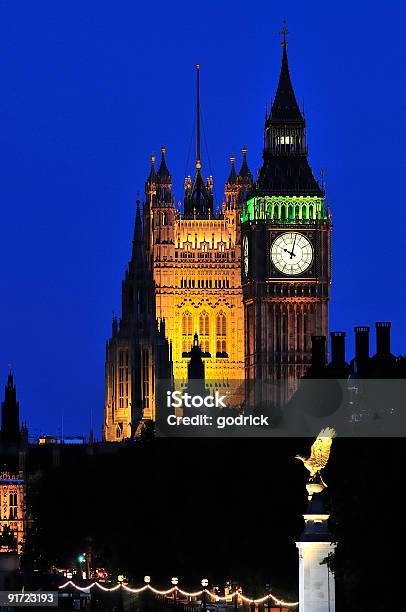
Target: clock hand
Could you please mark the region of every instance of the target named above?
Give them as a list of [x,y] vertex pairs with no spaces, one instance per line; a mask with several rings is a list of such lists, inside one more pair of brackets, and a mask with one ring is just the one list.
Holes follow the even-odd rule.
[[292,259],[294,255],[294,248],[297,236],[297,234],[295,234],[294,242],[292,246],[292,250],[290,254],[290,258]]

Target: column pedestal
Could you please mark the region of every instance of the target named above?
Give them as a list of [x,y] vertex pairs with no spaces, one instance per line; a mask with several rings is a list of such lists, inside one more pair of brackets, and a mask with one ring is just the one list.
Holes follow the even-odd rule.
[[299,542],[296,542],[299,554],[299,612],[335,612],[335,579],[327,564],[323,562],[330,553],[334,551],[336,545],[331,542],[331,537],[327,522],[330,515],[325,512],[322,497],[316,494],[310,502],[307,513],[303,515],[305,522],[305,528]]

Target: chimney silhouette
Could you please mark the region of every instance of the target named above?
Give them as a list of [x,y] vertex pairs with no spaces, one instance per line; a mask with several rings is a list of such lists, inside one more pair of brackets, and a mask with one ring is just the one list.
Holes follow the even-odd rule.
[[346,332],[331,332],[330,334],[331,338],[332,364],[338,366],[345,364],[345,340]]
[[320,336],[312,336],[312,367],[315,369],[323,369],[326,364],[326,336]]
[[378,355],[390,355],[390,336],[391,322],[376,322],[376,349]]
[[358,326],[354,328],[355,332],[355,355],[357,362],[359,366],[365,364],[369,357],[369,338],[370,326]]

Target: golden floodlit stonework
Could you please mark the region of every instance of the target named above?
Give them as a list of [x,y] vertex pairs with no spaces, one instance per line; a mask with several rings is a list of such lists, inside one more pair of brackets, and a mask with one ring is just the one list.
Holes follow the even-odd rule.
[[[25,486],[22,472],[18,473],[0,472],[0,533],[3,533],[4,527],[8,527],[13,534],[16,541],[18,554],[21,554],[24,542],[25,534]],[[8,547],[0,546],[0,551],[8,549]]]

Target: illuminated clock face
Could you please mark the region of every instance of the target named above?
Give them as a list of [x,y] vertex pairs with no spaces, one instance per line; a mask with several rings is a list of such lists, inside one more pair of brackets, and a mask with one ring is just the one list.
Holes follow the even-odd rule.
[[288,275],[297,275],[305,272],[310,266],[313,260],[313,248],[309,240],[302,234],[295,232],[287,232],[278,236],[271,245],[271,259],[274,266],[282,273]]
[[249,264],[249,253],[248,238],[244,235],[243,242],[243,268],[244,276],[248,276]]

